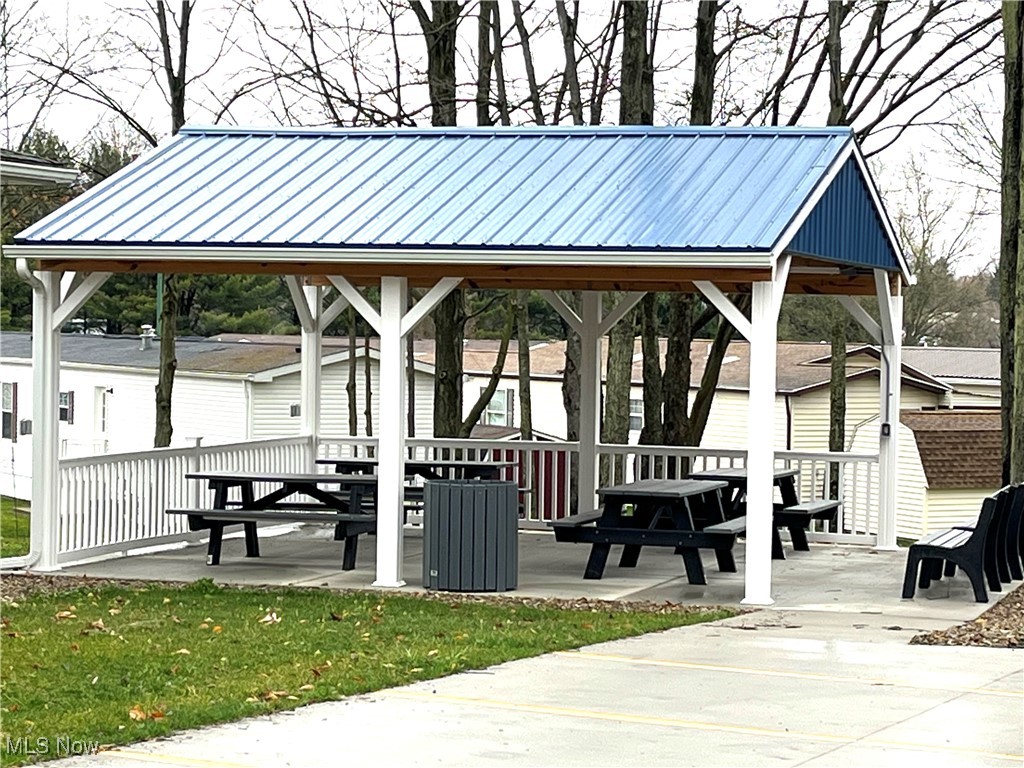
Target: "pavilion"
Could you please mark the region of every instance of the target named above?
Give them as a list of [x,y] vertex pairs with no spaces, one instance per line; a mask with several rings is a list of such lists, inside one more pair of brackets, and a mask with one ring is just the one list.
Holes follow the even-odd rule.
[[[397,129],[183,128],[179,134],[25,231],[4,251],[33,289],[33,550],[27,561],[42,569],[55,568],[60,329],[114,272],[284,274],[302,325],[302,418],[306,434],[318,434],[321,332],[350,304],[380,335],[380,403],[380,422],[376,587],[401,587],[405,383],[402,341],[445,295],[458,287],[539,289],[581,338],[580,466],[577,491],[581,506],[595,502],[600,424],[600,338],[649,291],[699,292],[751,343],[745,604],[771,604],[772,443],[777,321],[784,293],[836,295],[881,346],[878,547],[895,547],[896,441],[901,360],[902,288],[911,281],[908,268],[853,132],[849,128],[607,127]],[[750,293],[751,317],[740,312],[726,294]],[[880,320],[876,322],[853,298],[876,296]],[[572,309],[555,291],[582,290],[581,307]],[[624,292],[614,310],[603,312],[604,291]],[[358,289],[367,285],[380,286],[379,310]],[[429,289],[410,310],[409,286]]]

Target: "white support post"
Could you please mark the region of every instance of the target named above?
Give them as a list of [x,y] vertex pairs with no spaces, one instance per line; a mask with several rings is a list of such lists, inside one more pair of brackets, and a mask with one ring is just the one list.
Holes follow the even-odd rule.
[[378,456],[377,517],[377,549],[376,578],[372,586],[390,588],[404,587],[405,582],[402,577],[404,506],[405,424],[406,386],[404,348],[402,341],[402,321],[407,308],[408,294],[407,279],[402,277],[381,277],[381,285],[379,322],[380,348]]
[[597,501],[596,494],[598,483],[598,459],[596,447],[600,439],[601,411],[601,335],[602,293],[594,291],[583,291],[580,316],[582,329],[581,334],[579,424],[579,455],[578,494],[579,512],[585,512],[596,507]]
[[307,471],[315,471],[314,461],[320,426],[320,404],[322,369],[322,343],[321,320],[323,304],[322,295],[323,291],[320,286],[303,286],[301,300],[307,312],[299,312],[300,317],[308,316],[307,322],[303,323],[301,335],[300,382],[300,414],[302,434],[311,437],[312,454]]
[[31,550],[40,554],[34,568],[41,571],[58,570],[59,502],[59,425],[58,417],[60,360],[60,326],[55,323],[55,314],[61,298],[61,273],[40,270],[35,276],[41,284],[41,290],[33,290],[33,323],[32,328],[33,394],[31,534]]
[[750,348],[747,453],[747,534],[745,552],[745,596],[741,602],[748,605],[772,605],[773,601],[771,590],[772,572],[771,549],[773,521],[774,455],[774,420],[776,389],[777,306],[775,291],[783,289],[770,281],[753,283],[749,342]]
[[899,416],[901,405],[902,335],[903,300],[898,287],[894,296],[889,287],[889,274],[881,270],[875,270],[876,292],[879,304],[882,338],[880,363],[879,506],[877,540],[876,545],[878,549],[897,550],[896,524],[897,506]]

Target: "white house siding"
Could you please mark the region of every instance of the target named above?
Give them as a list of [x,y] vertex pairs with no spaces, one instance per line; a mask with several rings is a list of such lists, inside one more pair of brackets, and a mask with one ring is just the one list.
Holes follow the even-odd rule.
[[[719,390],[714,397],[702,441],[700,447],[713,448],[745,449],[748,437],[748,392]],[[777,450],[785,450],[787,443],[787,419],[785,397],[777,396],[775,400],[774,437],[774,444]],[[691,406],[698,390],[692,389],[690,393],[690,402]]]
[[[927,529],[926,513],[926,501],[928,494],[927,482],[913,433],[903,424],[898,425],[899,450],[897,460],[897,499],[896,528],[897,536],[916,539]],[[851,451],[857,453],[875,453],[878,449],[879,421],[875,418],[861,425],[853,436]],[[847,488],[846,495],[855,490],[859,498],[869,498],[875,507],[873,513],[877,515],[878,489],[875,483],[869,488],[861,481],[855,489]]]
[[999,488],[973,489],[929,489],[927,495],[926,519],[924,528],[928,531],[945,529],[964,521],[976,518],[979,512],[984,498],[995,493]]
[[[60,376],[60,391],[74,393],[73,423],[59,422],[60,455],[71,457],[147,450],[152,447],[155,428],[155,398],[156,372],[64,364]],[[189,437],[203,436],[205,442],[226,442],[245,439],[246,409],[244,382],[237,379],[196,377],[180,372],[176,377],[172,397],[172,446],[185,446]],[[17,441],[0,440],[0,493],[27,499],[31,486],[31,435],[19,435]],[[32,416],[32,381],[30,364],[26,360],[5,361],[0,372],[0,380],[18,383],[18,421],[30,420]],[[102,427],[101,402],[106,397],[106,430]]]
[[[805,392],[792,397],[793,425],[793,450],[808,451],[828,451],[829,419],[829,390],[827,386]],[[877,416],[879,411],[879,382],[876,374],[847,381],[845,432],[848,446],[857,426]],[[901,391],[901,408],[915,410],[925,406],[935,406],[942,403],[942,395],[904,385]],[[868,452],[877,454],[877,438],[874,447]]]
[[[291,415],[291,406],[300,403],[300,373],[296,371],[276,377],[270,382],[253,382],[253,438],[262,438],[297,435],[301,427],[301,417]],[[348,361],[339,361],[325,366],[322,370],[321,391],[321,434],[328,437],[339,437],[349,434],[349,414],[347,389],[349,370]],[[428,437],[433,435],[433,378],[422,372],[417,372],[415,404],[417,436]],[[365,405],[366,401],[365,369],[363,359],[357,360],[356,399],[359,435],[366,435]],[[374,435],[378,434],[379,408],[379,365],[377,359],[371,359],[371,423]]]
[[991,385],[970,385],[954,384],[955,389],[950,395],[950,402],[953,407],[990,407],[999,408],[1001,400],[1001,394],[998,382]]

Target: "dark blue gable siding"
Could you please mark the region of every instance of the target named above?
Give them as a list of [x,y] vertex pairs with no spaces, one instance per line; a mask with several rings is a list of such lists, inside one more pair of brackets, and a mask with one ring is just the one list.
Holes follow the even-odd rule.
[[885,228],[854,158],[849,158],[789,245],[788,251],[851,265],[897,271],[901,268],[886,233]]

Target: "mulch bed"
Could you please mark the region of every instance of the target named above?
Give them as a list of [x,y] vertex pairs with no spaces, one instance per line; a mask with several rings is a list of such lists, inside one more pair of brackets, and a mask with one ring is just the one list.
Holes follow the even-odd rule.
[[910,640],[911,644],[959,646],[971,646],[1017,648],[1024,648],[1024,585],[1020,585],[975,620],[946,629],[917,635]]
[[[493,604],[506,604],[510,606],[550,607],[607,612],[618,612],[622,611],[652,613],[694,614],[724,610],[734,613],[745,613],[749,610],[726,607],[685,605],[669,602],[613,601],[584,598],[539,598],[442,592],[416,593],[420,597],[452,604],[485,602]],[[0,575],[0,603],[21,601],[33,595],[57,593],[79,588],[110,586],[134,589],[157,586],[180,587],[184,582],[166,582],[146,580],[113,579],[60,575],[19,573]],[[222,585],[226,589],[238,589],[276,591],[282,587],[250,585]],[[364,593],[369,590],[335,589],[337,593],[354,592]],[[289,587],[289,589],[323,590],[323,587]],[[400,594],[388,590],[389,595]]]

